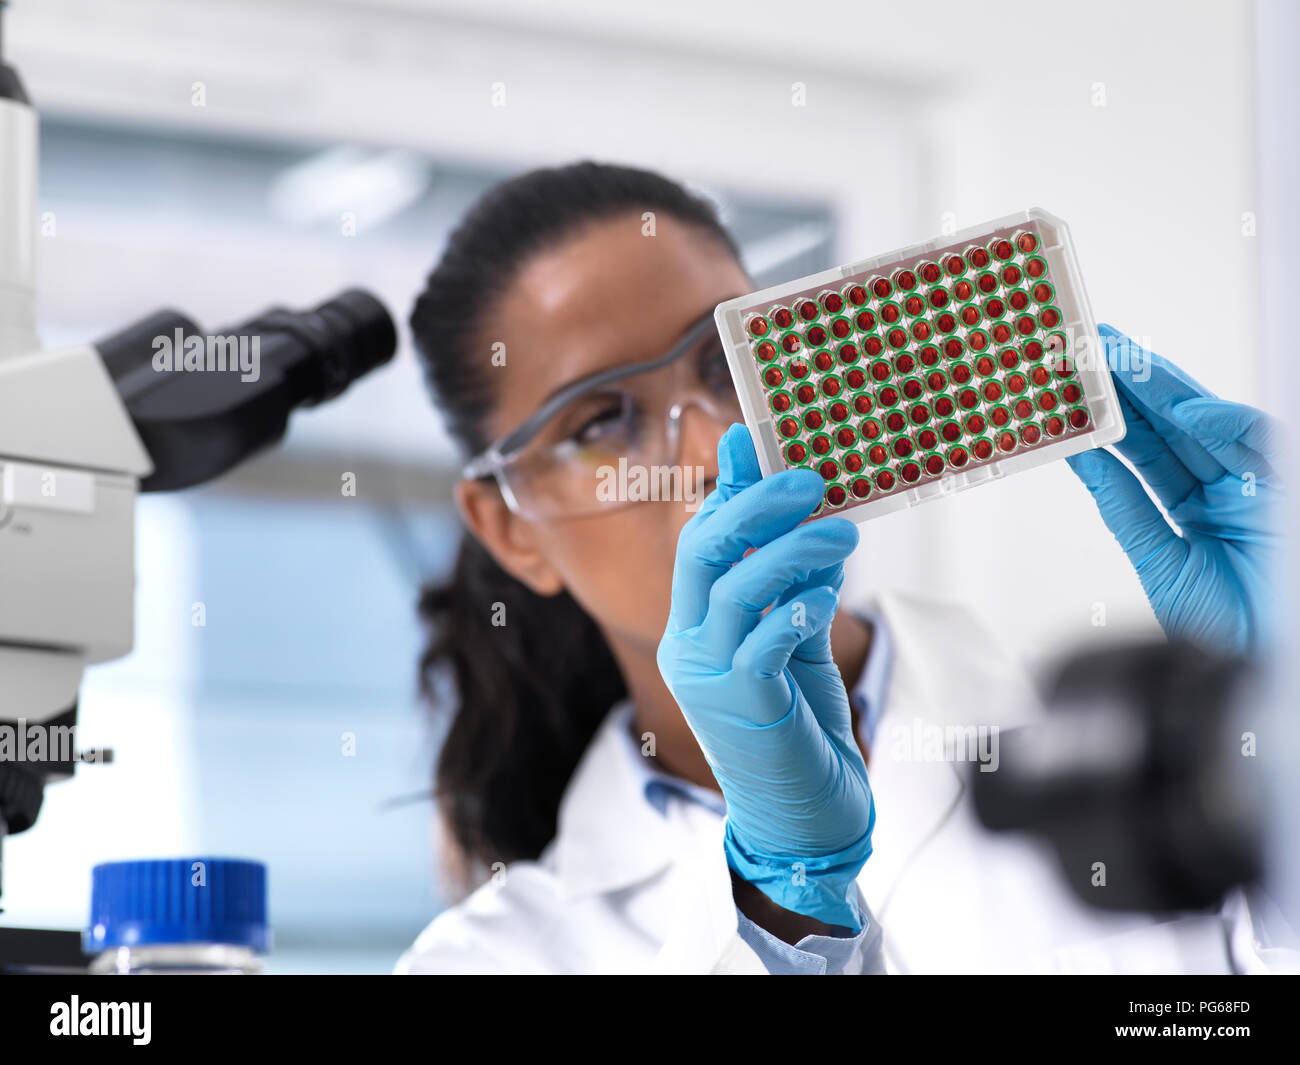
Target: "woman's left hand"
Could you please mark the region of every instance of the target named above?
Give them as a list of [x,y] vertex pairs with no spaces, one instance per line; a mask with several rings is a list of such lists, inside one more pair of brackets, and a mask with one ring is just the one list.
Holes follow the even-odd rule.
[[[1147,351],[1109,326],[1101,325],[1100,332],[1117,385],[1128,434],[1115,448],[1135,466],[1141,481],[1107,450],[1088,451],[1067,460],[1095,498],[1102,517],[1132,562],[1165,634],[1236,652],[1255,650],[1270,631],[1276,606],[1274,569],[1281,539],[1273,523],[1279,489],[1276,473],[1276,432],[1270,417],[1255,408],[1218,399],[1169,361]],[[1144,481],[1179,528],[1173,528],[1145,491]]]

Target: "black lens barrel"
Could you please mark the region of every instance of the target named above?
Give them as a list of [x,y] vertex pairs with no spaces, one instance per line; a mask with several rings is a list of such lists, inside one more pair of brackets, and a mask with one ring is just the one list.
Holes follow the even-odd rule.
[[95,344],[156,468],[141,484],[141,491],[162,491],[190,487],[218,476],[283,437],[291,410],[330,401],[356,380],[391,359],[397,347],[396,327],[384,304],[364,290],[350,289],[308,311],[269,310],[248,321],[205,338],[191,320],[175,311],[160,311]]

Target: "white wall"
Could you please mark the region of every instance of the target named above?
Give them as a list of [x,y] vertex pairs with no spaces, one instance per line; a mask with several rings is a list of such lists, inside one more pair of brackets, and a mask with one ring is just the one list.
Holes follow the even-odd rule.
[[[594,0],[420,2],[416,0],[224,0],[18,0],[10,13],[8,42],[35,99],[50,112],[209,133],[225,130],[267,137],[405,145],[460,159],[516,167],[589,156],[651,165],[701,184],[825,200],[838,209],[842,258],[858,258],[1029,205],[1042,205],[1070,221],[1097,316],[1142,337],[1228,397],[1259,400],[1255,241],[1242,235],[1242,213],[1254,209],[1251,9],[1247,4],[1101,2],[1060,4],[933,0],[925,4],[778,4],[765,0],[613,5]],[[954,595],[976,604],[1027,657],[1039,658],[1074,640],[1105,638],[1154,625],[1134,577],[1067,469],[1060,464],[870,525],[854,567],[859,589],[888,585]],[[1009,554],[981,570],[932,561],[958,556],[961,545],[1027,528],[1035,541],[1050,536],[1059,567],[1025,582]],[[1240,318],[1241,340],[1229,346],[1215,335],[1204,292],[1186,283],[1190,266],[1210,264],[1224,305]],[[220,302],[259,285],[256,249],[230,250],[230,292],[210,297]],[[114,301],[112,271],[97,270],[95,284],[71,285],[44,299]],[[69,245],[43,247],[45,288],[75,274]],[[779,134],[808,151],[790,165],[775,165],[770,143]],[[192,85],[204,82],[208,106],[192,107]],[[807,106],[791,106],[794,82],[806,84]],[[490,105],[497,82],[505,84],[507,107]],[[1148,260],[1177,266],[1143,273],[1133,264]],[[1106,609],[1106,628],[1090,625],[1098,602]],[[185,285],[160,273],[159,289]]]

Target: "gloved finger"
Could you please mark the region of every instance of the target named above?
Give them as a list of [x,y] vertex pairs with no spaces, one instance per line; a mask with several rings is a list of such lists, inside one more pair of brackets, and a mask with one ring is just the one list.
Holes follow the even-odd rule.
[[701,644],[729,657],[762,618],[766,610],[794,583],[806,581],[812,573],[842,563],[857,545],[859,537],[856,525],[842,518],[830,518],[801,526],[761,546],[712,584],[707,615],[700,627]]
[[[847,699],[824,697],[828,687],[843,688],[843,682],[832,651],[831,633],[834,615],[820,627],[812,631],[793,649],[786,667],[788,673],[807,700],[814,716],[827,737],[843,751],[856,753],[851,713]],[[827,586],[839,592],[845,579],[842,564],[834,575],[834,584],[827,580]],[[783,604],[773,609],[790,609],[785,603],[802,599],[804,588],[795,594],[783,597]]]
[[1171,507],[1185,499],[1201,483],[1188,469],[1166,441],[1136,408],[1122,390],[1117,395],[1127,428],[1125,437],[1115,446],[1133,465],[1164,506]]
[[1180,402],[1171,410],[1171,418],[1190,433],[1214,455],[1229,472],[1239,477],[1252,473],[1258,478],[1273,475],[1271,460],[1276,456],[1279,446],[1277,425],[1265,412],[1249,406],[1219,399],[1193,399]]
[[[1150,425],[1194,477],[1204,483],[1211,483],[1223,475],[1223,467],[1207,449],[1171,420],[1171,408],[1183,400],[1194,398],[1213,398],[1213,394],[1170,361],[1146,349],[1107,323],[1102,323],[1098,327],[1118,389]],[[1129,458],[1122,441],[1117,448]]]
[[[842,588],[845,579],[843,562],[830,567],[815,571],[805,580],[793,583],[779,599],[774,610],[796,599],[811,587],[828,586],[838,593]],[[802,662],[823,663],[830,660],[830,630],[828,625],[822,629],[811,631],[807,637],[792,653],[791,668]]]
[[1067,462],[1092,494],[1102,518],[1132,563],[1149,594],[1153,591],[1148,585],[1150,574],[1165,571],[1166,567],[1185,558],[1188,549],[1186,543],[1168,523],[1135,475],[1124,466],[1116,456],[1098,449],[1067,457]]
[[828,630],[838,608],[839,593],[828,585],[805,589],[794,599],[769,611],[739,645],[731,663],[732,670],[742,676],[766,679],[778,677],[783,673],[795,648],[812,633]]
[[814,471],[806,469],[785,470],[751,484],[718,505],[703,524],[687,523],[678,539],[672,586],[672,598],[668,627],[670,633],[698,626],[707,615],[711,587],[752,549],[758,548],[800,525],[820,502],[824,492],[824,480]]
[[697,526],[707,521],[708,517],[718,506],[761,478],[761,473],[751,435],[746,426],[740,423],[732,423],[720,438],[717,449],[718,466],[719,472],[715,489],[708,495],[688,524]]

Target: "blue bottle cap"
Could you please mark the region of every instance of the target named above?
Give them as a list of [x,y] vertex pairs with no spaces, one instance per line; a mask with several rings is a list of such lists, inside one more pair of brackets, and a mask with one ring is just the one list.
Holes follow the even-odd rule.
[[110,862],[93,867],[90,925],[82,938],[87,954],[123,946],[210,943],[246,946],[258,952],[266,952],[271,944],[267,916],[267,876],[265,864],[245,859],[196,858]]

